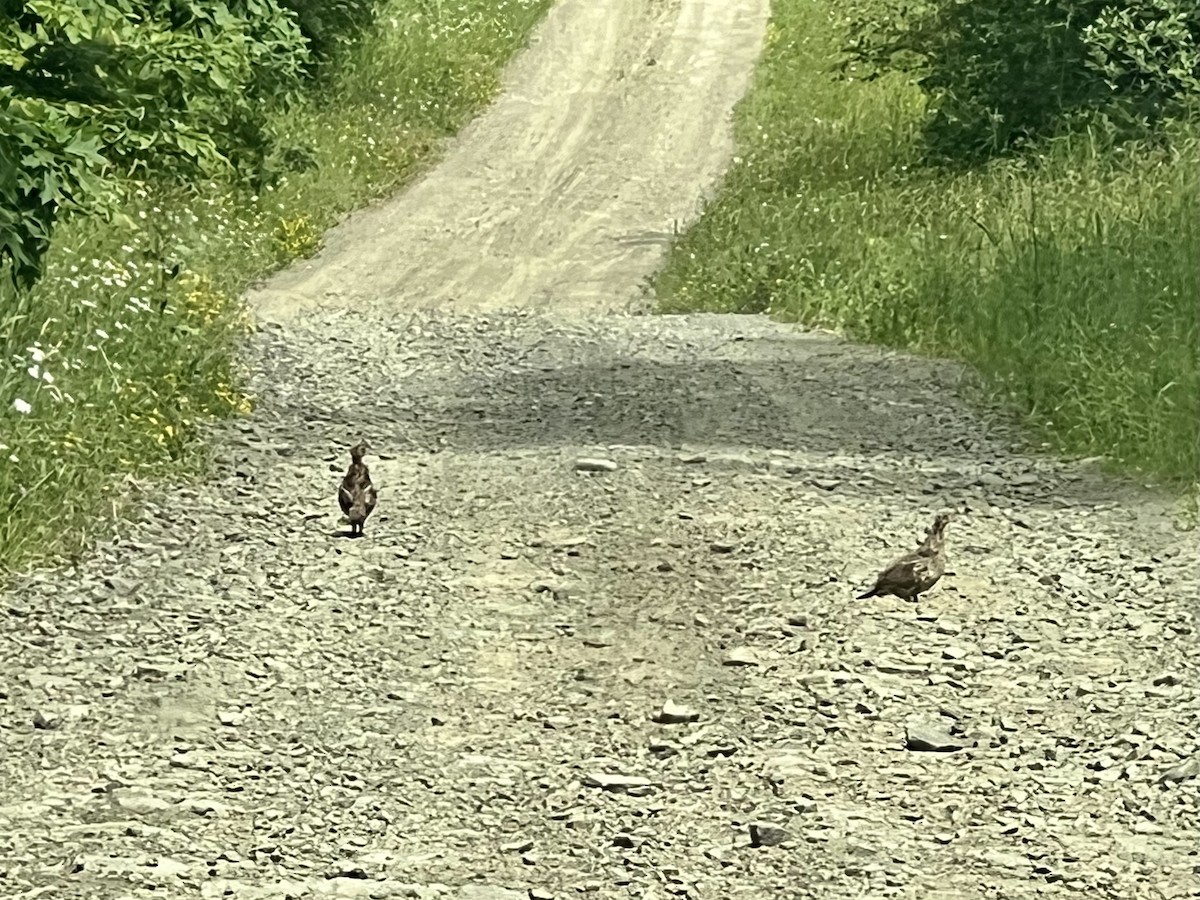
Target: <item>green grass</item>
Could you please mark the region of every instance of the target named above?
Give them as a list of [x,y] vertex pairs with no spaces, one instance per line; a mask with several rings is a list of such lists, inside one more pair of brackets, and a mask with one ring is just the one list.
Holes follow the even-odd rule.
[[969,172],[921,165],[922,93],[894,75],[871,82],[838,80],[831,74],[845,33],[834,0],[776,0],[768,40],[753,89],[737,111],[739,155],[717,199],[677,245],[653,285],[662,311],[762,312],[837,329],[859,339],[967,361],[981,373],[983,382],[1024,415],[1042,441],[1067,454],[1105,455],[1121,467],[1169,482],[1196,482],[1200,470],[1200,125],[1180,124],[1153,144],[1118,144],[1099,129],[1058,139],[1026,159],[999,161]]
[[[204,461],[197,435],[204,422],[250,411],[253,401],[240,386],[234,361],[238,344],[251,324],[237,297],[251,281],[319,247],[320,233],[343,213],[396,190],[434,157],[440,139],[453,133],[494,95],[503,65],[524,43],[551,0],[392,0],[377,28],[345,62],[331,85],[277,122],[286,139],[311,145],[317,168],[291,176],[257,197],[216,182],[173,191],[151,183],[130,184],[126,226],[84,219],[66,222],[56,233],[46,276],[32,293],[19,297],[0,287],[0,429],[0,573],[19,570],[77,550],[121,507],[132,480],[187,474]],[[164,277],[163,259],[181,259],[184,271],[174,280]]]

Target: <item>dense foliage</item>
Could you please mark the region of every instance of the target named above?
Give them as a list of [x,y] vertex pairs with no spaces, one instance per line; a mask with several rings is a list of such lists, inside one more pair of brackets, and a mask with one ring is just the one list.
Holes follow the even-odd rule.
[[925,135],[931,152],[943,158],[979,158],[1014,149],[1033,139],[1053,135],[1081,119],[1099,116],[1120,130],[1144,133],[1146,127],[1189,109],[1200,95],[1200,5],[1193,0],[1129,0],[1118,5],[1106,0],[944,0],[860,0],[855,4],[846,68],[867,78],[895,70],[913,72],[930,102]]
[[269,127],[270,115],[295,97],[302,78],[373,21],[374,0],[37,0],[0,0],[0,264],[9,261],[11,277],[23,289],[40,277],[53,226],[62,213],[77,210],[111,213],[124,199],[120,186],[131,176],[171,177],[180,181],[229,172],[261,186],[277,147]]
[[282,0],[282,5],[294,14],[302,33],[308,42],[312,57],[306,64],[306,72],[313,74],[331,69],[329,63],[339,57],[344,58],[345,52],[376,20],[379,4],[376,0]]

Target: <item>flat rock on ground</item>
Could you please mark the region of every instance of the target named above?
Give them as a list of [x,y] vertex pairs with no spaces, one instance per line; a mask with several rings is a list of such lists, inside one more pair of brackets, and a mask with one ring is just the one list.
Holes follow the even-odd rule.
[[[536,246],[512,246],[534,309],[517,297],[461,312],[449,303],[409,302],[354,267],[343,273],[349,301],[304,293],[292,272],[264,291],[264,326],[246,349],[257,410],[215,434],[216,475],[197,486],[162,486],[141,500],[142,514],[73,569],[41,572],[20,581],[0,604],[0,895],[13,898],[429,898],[429,900],[516,900],[516,898],[1044,898],[1065,895],[1126,899],[1195,897],[1200,862],[1195,536],[1175,529],[1164,499],[1084,467],[1027,454],[1003,422],[981,418],[961,399],[961,372],[952,368],[751,317],[648,317],[617,314],[587,293],[560,305],[535,300],[562,260],[602,252],[607,231],[563,230],[544,259]],[[540,59],[569,58],[559,41],[579,39],[578,54],[631,66],[648,53],[680,72],[723,78],[728,57],[694,42],[698,28],[724,28],[730,42],[760,26],[763,3],[565,2],[517,67],[503,114],[523,97],[531,117],[568,123],[538,106]],[[917,541],[938,507],[966,510],[948,528],[949,574],[918,602],[855,599],[882,564]],[[368,457],[381,499],[363,538],[352,541],[338,521],[336,483],[347,464],[346,447],[367,436],[379,455]],[[602,186],[586,181],[529,180],[561,220],[585,221]],[[588,261],[599,285],[624,298],[658,257],[648,254],[609,268]],[[333,244],[384,254],[392,234],[346,224]],[[433,231],[407,255],[433,270],[450,250]],[[451,168],[492,138],[486,121],[446,159]],[[661,209],[707,184],[671,175]],[[421,191],[410,191],[372,216],[426,209]],[[595,12],[640,13],[618,28]],[[630,90],[675,90],[669,77]],[[909,749],[914,734],[945,750]],[[544,107],[565,97],[562,83],[547,91]]]

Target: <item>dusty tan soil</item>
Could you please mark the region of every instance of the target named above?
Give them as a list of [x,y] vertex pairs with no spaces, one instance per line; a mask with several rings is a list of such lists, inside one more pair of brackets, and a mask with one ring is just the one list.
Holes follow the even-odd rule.
[[[345,222],[320,258],[255,293],[265,325],[246,349],[258,410],[215,436],[214,478],[146,496],[143,513],[74,569],[33,574],[0,602],[0,896],[25,899],[408,897],[453,900],[632,898],[1176,898],[1197,896],[1200,837],[1196,611],[1200,574],[1195,533],[1179,532],[1161,498],[1080,464],[1031,456],[1013,431],[962,401],[959,370],[749,317],[625,315],[675,219],[689,216],[728,154],[728,110],[744,86],[763,22],[764,2],[568,1],[557,7],[495,108],[464,133],[443,165],[402,196]],[[950,573],[920,602],[852,599],[946,505],[961,511],[949,530]],[[378,449],[368,460],[383,497],[361,540],[343,538],[334,495],[350,441],[362,435]],[[668,700],[692,711],[673,725],[653,721]],[[608,471],[579,471],[581,457],[606,459]],[[772,846],[751,846],[750,825]]]
[[324,253],[275,279],[252,297],[264,316],[281,317],[316,303],[356,305],[366,302],[406,308],[487,309],[545,305],[560,310],[612,310],[638,299],[641,281],[654,270],[674,229],[696,217],[701,197],[718,179],[733,151],[729,111],[746,89],[768,14],[769,0],[566,0],[553,8],[530,49],[511,67],[504,96],[462,133],[442,164],[396,199],[355,215],[328,235]]

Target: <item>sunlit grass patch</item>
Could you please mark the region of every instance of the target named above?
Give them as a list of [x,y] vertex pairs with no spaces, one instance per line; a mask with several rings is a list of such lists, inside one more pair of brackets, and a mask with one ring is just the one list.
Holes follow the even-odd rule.
[[104,518],[97,514],[120,506],[122,477],[172,477],[194,470],[203,459],[196,437],[205,422],[251,412],[253,405],[234,363],[239,342],[253,325],[238,297],[249,283],[294,258],[310,256],[320,248],[321,232],[345,213],[397,188],[433,159],[438,146],[494,95],[503,64],[525,41],[551,0],[394,0],[370,34],[323,89],[277,119],[276,127],[287,143],[303,148],[306,162],[255,194],[220,182],[198,183],[187,190],[130,182],[120,223],[77,219],[60,226],[47,262],[47,275],[31,293],[20,296],[0,287],[0,572],[18,569],[81,546]]
[[1121,143],[1100,127],[1051,142],[1032,155],[956,171],[923,165],[920,129],[925,101],[915,86],[893,75],[869,82],[837,80],[832,73],[845,32],[838,4],[825,0],[776,0],[768,42],[752,91],[737,111],[738,159],[704,217],[678,242],[654,285],[661,309],[766,313],[843,330],[860,339],[966,360],[979,370],[986,385],[1013,405],[1048,445],[1072,453],[1106,456],[1127,469],[1174,481],[1197,480],[1200,471],[1200,125],[1179,124],[1152,143]]

